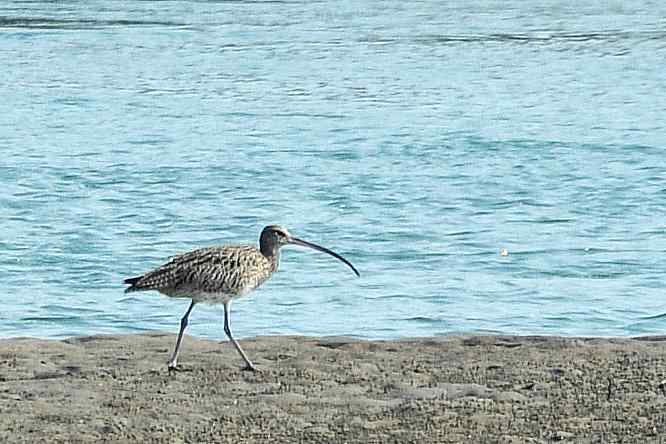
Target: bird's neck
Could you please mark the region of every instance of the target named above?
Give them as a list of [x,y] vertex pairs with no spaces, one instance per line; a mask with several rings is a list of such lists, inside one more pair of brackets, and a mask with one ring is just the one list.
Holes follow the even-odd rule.
[[261,252],[263,256],[271,262],[271,268],[273,272],[277,271],[279,266],[280,256],[280,252],[279,248],[273,247],[269,247],[265,245],[261,245]]

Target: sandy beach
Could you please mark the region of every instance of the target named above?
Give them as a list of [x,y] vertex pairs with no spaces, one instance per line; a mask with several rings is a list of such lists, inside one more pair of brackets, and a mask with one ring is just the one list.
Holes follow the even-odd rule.
[[500,336],[457,336],[394,341],[363,341],[345,338],[261,337],[240,341],[261,371],[256,373],[242,371],[242,362],[230,343],[186,337],[178,371],[169,375],[165,364],[175,338],[173,334],[82,337],[66,340],[9,339],[0,341],[0,443],[73,442],[237,443],[242,442],[377,442],[412,443],[496,442],[511,443],[538,442],[666,442],[666,337],[616,339]]

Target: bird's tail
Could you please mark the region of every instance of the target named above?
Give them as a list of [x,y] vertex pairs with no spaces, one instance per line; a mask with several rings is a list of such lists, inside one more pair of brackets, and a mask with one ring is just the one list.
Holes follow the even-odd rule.
[[137,286],[138,282],[144,277],[142,276],[138,276],[136,277],[128,278],[124,280],[124,283],[129,285],[131,286],[125,289],[125,293],[127,293],[135,291],[139,291],[142,289],[141,288]]

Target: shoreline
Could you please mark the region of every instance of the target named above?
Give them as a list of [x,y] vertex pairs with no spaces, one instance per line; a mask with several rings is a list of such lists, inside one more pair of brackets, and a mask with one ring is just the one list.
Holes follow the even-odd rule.
[[145,333],[124,335],[100,335],[57,340],[22,338],[0,339],[0,442],[184,442],[424,442],[614,442],[666,442],[666,336],[612,337],[519,336],[511,335],[457,335],[377,341],[342,337],[265,336],[238,340],[261,372],[242,372],[242,361],[230,342],[185,337],[179,360],[180,371],[168,375],[166,363],[175,341],[175,334]]

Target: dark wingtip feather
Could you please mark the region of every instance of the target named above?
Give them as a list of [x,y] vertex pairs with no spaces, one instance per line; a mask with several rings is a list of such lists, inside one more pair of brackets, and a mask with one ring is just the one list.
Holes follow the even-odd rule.
[[124,283],[129,285],[131,286],[125,289],[125,293],[126,293],[139,290],[140,289],[136,287],[136,285],[140,280],[143,276],[137,276],[139,277],[135,277],[129,278],[124,280]]

